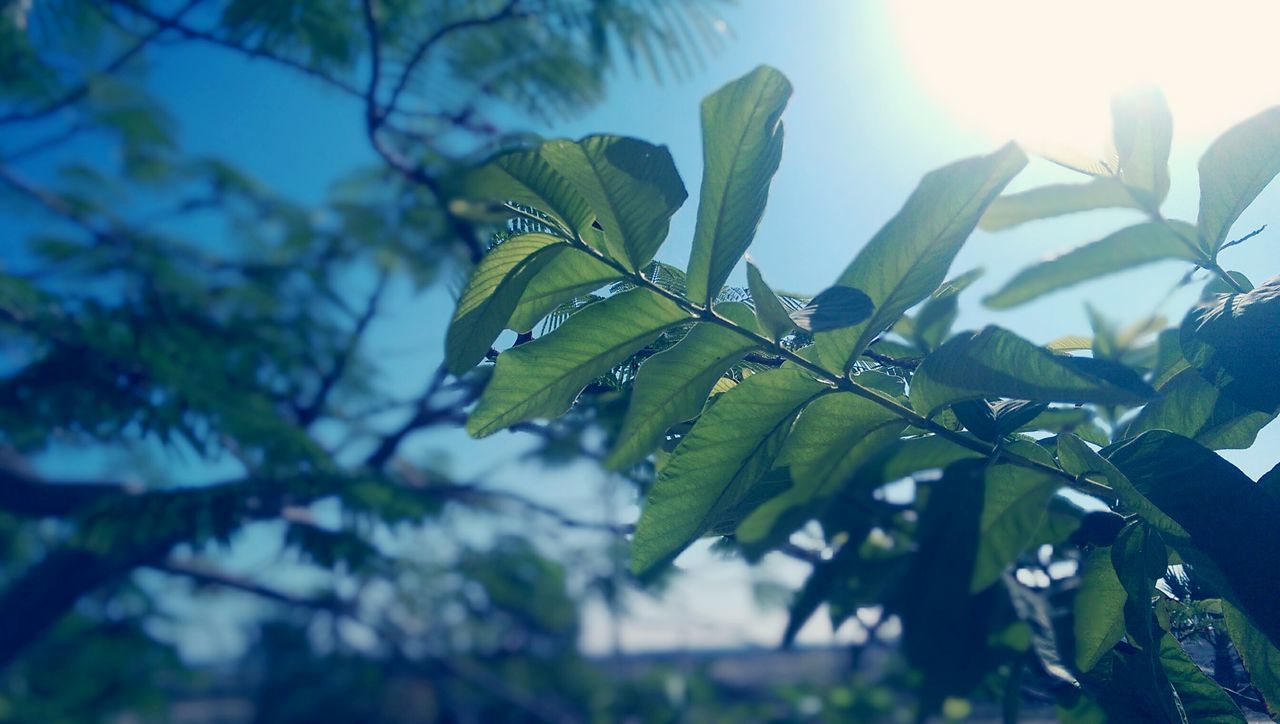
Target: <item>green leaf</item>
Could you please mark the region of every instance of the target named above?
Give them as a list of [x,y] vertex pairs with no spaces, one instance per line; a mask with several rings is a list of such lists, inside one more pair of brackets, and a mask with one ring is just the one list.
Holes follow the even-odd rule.
[[637,525],[632,547],[632,569],[637,576],[645,574],[673,558],[701,534],[725,511],[742,499],[753,484],[770,469],[796,414],[811,400],[831,388],[799,369],[785,366],[752,375],[724,394],[705,412],[659,472]]
[[1026,164],[1025,154],[1012,143],[991,155],[963,160],[927,174],[901,210],[872,238],[836,281],[836,285],[859,289],[871,299],[875,309],[869,319],[853,327],[815,335],[819,358],[825,368],[841,374],[879,334],[890,328],[906,310],[932,294],[944,280],[951,263],[989,203]]
[[925,358],[912,379],[911,400],[917,412],[931,416],[952,402],[983,397],[1006,397],[1030,401],[1113,404],[1139,404],[1155,393],[1135,373],[1117,364],[1095,359],[1058,356],[998,327],[988,326],[976,334],[957,335]]
[[1159,640],[1159,657],[1165,673],[1176,691],[1187,721],[1199,724],[1243,724],[1247,721],[1239,708],[1223,688],[1203,671],[1188,655],[1177,640],[1170,634],[1164,633]]
[[568,247],[551,259],[526,286],[508,323],[511,328],[518,332],[528,332],[540,321],[564,303],[596,291],[605,285],[620,278],[622,274],[604,262],[579,249]]
[[511,201],[533,208],[550,216],[553,221],[573,233],[578,233],[590,226],[593,214],[587,202],[569,180],[545,158],[544,153],[552,143],[573,143],[569,141],[546,142],[536,148],[499,154],[476,169],[465,174],[453,194],[462,199],[482,199],[501,203]]
[[1244,614],[1229,603],[1224,601],[1223,610],[1226,628],[1250,678],[1251,683],[1263,696],[1269,712],[1274,716],[1280,712],[1280,650],[1255,627]]
[[1163,95],[1156,88],[1134,90],[1115,99],[1112,105],[1114,143],[1118,156],[1121,178],[1146,209],[1158,209],[1167,195],[1170,183],[1168,165],[1172,136],[1172,118]]
[[983,269],[974,269],[944,283],[924,304],[913,320],[911,339],[925,352],[935,349],[947,338],[958,315],[958,295],[982,275]]
[[826,332],[851,327],[866,319],[872,312],[874,305],[869,297],[859,289],[842,286],[834,286],[821,292],[810,300],[806,306],[791,313],[790,317],[795,326],[809,333]]
[[768,338],[775,341],[787,335],[795,329],[795,324],[792,320],[789,313],[776,294],[767,284],[756,266],[748,258],[747,265],[748,284],[759,325]]
[[1157,429],[1145,433],[1110,452],[1109,459],[1143,495],[1188,532],[1190,543],[1170,540],[1184,560],[1200,569],[1200,560],[1217,570],[1222,583],[1231,588],[1219,593],[1243,610],[1273,644],[1280,642],[1280,608],[1274,604],[1280,597],[1280,579],[1274,572],[1280,569],[1280,527],[1274,523],[1280,519],[1280,501],[1214,452],[1186,438]]
[[1100,477],[1112,490],[1128,511],[1134,512],[1146,523],[1172,539],[1186,540],[1189,536],[1185,529],[1153,503],[1110,461],[1091,449],[1078,437],[1070,433],[1059,435],[1057,442],[1059,461],[1063,469],[1076,476]]
[[1231,228],[1241,214],[1280,171],[1280,107],[1273,107],[1246,120],[1228,130],[1212,143],[1199,162],[1200,188],[1199,227],[1201,240],[1206,252],[1215,257],[1226,241]]
[[1112,564],[1110,547],[1089,549],[1084,555],[1080,583],[1074,605],[1075,665],[1081,671],[1089,671],[1124,636],[1124,608],[1126,594]]
[[1195,369],[1183,369],[1160,389],[1160,397],[1148,403],[1123,430],[1121,438],[1131,438],[1149,430],[1164,429],[1192,439],[1211,449],[1247,449],[1252,445],[1259,431],[1275,417],[1238,404],[1206,381]]
[[984,489],[984,496],[979,528],[979,541],[970,582],[970,592],[977,593],[999,580],[1004,571],[1025,549],[1044,521],[1050,499],[1060,486],[1056,476],[1008,464],[1000,464],[987,467]]
[[1220,296],[1193,309],[1181,325],[1181,344],[1184,357],[1206,380],[1236,402],[1249,408],[1273,415],[1280,409],[1280,375],[1270,373],[1280,355],[1280,277],[1269,280],[1250,292]]
[[1054,184],[1000,197],[993,201],[979,223],[980,228],[990,231],[1003,230],[1031,221],[1104,208],[1131,208],[1135,206],[1134,201],[1128,190],[1117,179],[1102,177],[1085,184]]
[[1164,632],[1158,627],[1153,612],[1152,599],[1155,591],[1154,582],[1166,574],[1168,563],[1167,548],[1155,530],[1139,522],[1125,526],[1111,548],[1112,563],[1126,595],[1123,606],[1126,633],[1130,644],[1140,648],[1149,670],[1149,681],[1154,688],[1153,693],[1166,721],[1187,723],[1187,719],[1183,704],[1164,670],[1160,640]]
[[689,318],[689,314],[672,301],[647,289],[640,288],[625,292],[588,307],[573,316],[554,332],[499,354],[492,378],[467,422],[467,431],[475,437],[486,436],[519,422],[541,417],[556,417],[568,410],[582,389],[593,380],[648,344],[665,328]]
[[555,236],[541,233],[531,233],[514,237],[495,247],[477,266],[462,294],[447,333],[445,345],[445,358],[448,369],[453,375],[461,375],[473,367],[484,358],[495,338],[502,332],[530,281],[551,261],[570,247]]
[[[997,309],[1007,309],[1060,289],[1088,280],[1165,259],[1185,259],[1196,261],[1196,257],[1179,236],[1162,223],[1148,222],[1122,229],[1100,240],[1081,246],[1021,271],[998,291],[984,299],[986,306]],[[1195,238],[1195,228],[1183,222],[1173,221],[1171,225],[1184,233],[1187,239]]]
[[690,299],[708,305],[712,302],[732,270],[751,243],[765,207],[771,180],[778,167],[782,153],[783,129],[780,117],[791,94],[791,84],[778,70],[761,65],[745,76],[726,85],[705,99],[702,104],[702,133],[704,166],[697,219],[688,271]]
[[772,533],[780,518],[791,509],[807,506],[812,501],[832,495],[866,462],[896,439],[905,426],[902,419],[869,400],[847,391],[821,396],[803,409],[779,455],[777,465],[789,465],[793,484],[784,494],[763,504],[742,522],[737,531],[738,538],[746,545],[756,544]]
[[969,594],[979,543],[979,530],[984,497],[985,460],[961,460],[948,466],[939,481],[931,487],[928,502],[921,516],[916,550],[901,588],[904,592],[899,613],[903,623],[902,645],[909,662],[924,672],[927,690],[935,696],[967,694],[983,675],[983,668],[979,663],[987,648],[988,630],[985,621],[1000,590],[994,585],[976,597]]
[[666,237],[671,216],[688,196],[667,149],[627,137],[597,135],[587,137],[576,143],[561,140],[546,142],[541,149],[542,156],[585,200],[603,230],[604,253],[633,271],[639,271],[650,261]]
[[[672,425],[699,416],[712,388],[725,371],[740,360],[756,343],[727,327],[700,321],[677,344],[645,361],[639,368],[628,409],[617,437],[618,443],[605,460],[606,467],[620,469],[639,461],[660,443],[666,430]],[[717,306],[717,312],[750,328],[753,320],[751,310],[742,304],[732,302]]]

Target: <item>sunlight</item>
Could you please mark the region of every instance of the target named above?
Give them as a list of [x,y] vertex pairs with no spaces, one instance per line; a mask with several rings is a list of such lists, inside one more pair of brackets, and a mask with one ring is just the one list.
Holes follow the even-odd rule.
[[1274,40],[1280,25],[1280,3],[1226,0],[1210,4],[1145,1],[1081,0],[1066,4],[1021,0],[976,0],[972,2],[891,3],[893,26],[911,72],[927,91],[962,124],[999,140],[1015,138],[1035,148],[1098,155],[1109,140],[1109,101],[1115,94],[1140,85],[1156,85],[1164,90],[1175,120],[1175,132],[1182,141],[1203,138],[1280,99],[1280,74],[1274,73]]

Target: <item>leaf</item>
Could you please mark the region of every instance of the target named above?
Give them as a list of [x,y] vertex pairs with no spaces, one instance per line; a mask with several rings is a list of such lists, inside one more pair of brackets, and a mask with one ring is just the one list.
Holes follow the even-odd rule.
[[813,501],[833,495],[862,465],[896,439],[905,426],[904,421],[881,406],[852,393],[840,392],[819,397],[802,410],[777,460],[778,465],[789,465],[793,486],[783,494],[763,504],[742,522],[736,534],[744,545],[756,544],[771,534],[781,517],[789,510],[806,506]]
[[733,507],[772,465],[796,413],[813,398],[831,389],[800,369],[785,367],[753,374],[725,393],[705,412],[659,472],[640,517],[632,545],[632,571],[642,576],[673,558],[701,534],[725,510]]
[[556,417],[567,411],[583,388],[593,380],[649,343],[665,328],[689,318],[689,314],[672,301],[649,290],[641,288],[625,292],[590,306],[573,316],[554,332],[499,354],[492,378],[467,422],[467,432],[476,437],[484,437],[519,422],[541,417]]
[[632,271],[639,271],[651,260],[666,236],[671,215],[683,204],[687,194],[667,148],[626,137],[598,135],[587,137],[576,143],[561,140],[544,143],[540,151],[547,164],[556,170],[586,202],[603,230],[603,247],[606,254]]
[[982,511],[979,526],[979,540],[970,583],[970,592],[977,593],[998,581],[1005,570],[1026,548],[1044,520],[1050,499],[1060,486],[1056,476],[1007,464],[990,465],[986,470]]
[[1190,545],[1170,540],[1184,560],[1201,569],[1199,561],[1214,567],[1229,590],[1219,592],[1243,611],[1273,644],[1280,642],[1280,609],[1274,602],[1280,599],[1280,579],[1274,572],[1280,569],[1280,529],[1274,522],[1280,519],[1280,501],[1214,452],[1188,439],[1162,430],[1149,431],[1111,451],[1109,459],[1143,495],[1188,532]]
[[697,219],[688,270],[690,299],[709,306],[732,270],[751,243],[765,208],[770,182],[781,160],[783,133],[780,117],[791,94],[791,85],[780,72],[767,66],[760,66],[743,77],[728,84],[704,99],[701,110],[704,166]]
[[1189,536],[1185,529],[1153,503],[1110,461],[1091,449],[1078,436],[1069,433],[1058,436],[1057,442],[1059,461],[1063,469],[1073,475],[1099,477],[1109,486],[1128,511],[1136,513],[1144,522],[1172,539],[1186,540]]
[[[728,328],[708,322],[698,322],[677,344],[645,361],[639,368],[629,406],[614,448],[605,459],[606,467],[621,469],[641,460],[660,443],[666,430],[672,425],[698,416],[718,379],[756,345],[750,339]],[[751,328],[751,310],[740,303],[728,303],[717,306],[716,311]]]
[[1177,640],[1171,634],[1165,633],[1159,639],[1159,657],[1165,673],[1177,693],[1187,720],[1199,724],[1243,724],[1247,721],[1239,708],[1223,688],[1203,671],[1188,655]]
[[505,327],[521,296],[532,279],[559,254],[571,248],[563,241],[549,234],[531,233],[511,238],[496,247],[480,261],[463,291],[448,330],[445,345],[445,360],[450,373],[460,376],[484,358],[492,343]]
[[1018,193],[1002,196],[993,201],[979,223],[979,227],[988,231],[996,231],[1010,228],[1031,221],[1104,208],[1131,208],[1135,206],[1133,198],[1123,184],[1112,178],[1099,178],[1085,184],[1053,184]]
[[1149,430],[1164,429],[1192,439],[1211,449],[1247,449],[1252,445],[1259,431],[1275,417],[1243,406],[1209,384],[1196,370],[1184,369],[1160,389],[1160,397],[1148,403],[1123,430],[1121,438],[1131,438]]
[[947,338],[958,315],[958,295],[982,275],[983,269],[974,269],[944,283],[923,305],[913,321],[912,340],[925,352],[935,349]]
[[[1007,309],[1075,284],[1156,261],[1168,259],[1186,259],[1197,262],[1196,257],[1176,234],[1162,223],[1148,222],[1122,229],[1100,240],[1073,249],[1053,258],[1022,270],[998,291],[984,299],[986,306],[997,309]],[[1168,223],[1185,233],[1187,239],[1194,238],[1195,228],[1183,222],[1174,221]]]
[[1250,678],[1251,683],[1263,696],[1266,702],[1268,711],[1274,716],[1280,711],[1280,649],[1256,628],[1243,613],[1229,603],[1223,602],[1223,610],[1226,628]]
[[810,300],[806,306],[791,313],[790,318],[794,326],[811,333],[832,331],[853,326],[865,320],[871,313],[874,305],[869,297],[859,289],[841,286],[835,286],[825,290]]
[[927,174],[906,202],[903,208],[872,238],[836,281],[836,285],[859,289],[870,298],[875,308],[870,318],[856,326],[816,335],[819,360],[828,370],[841,374],[879,334],[890,328],[907,309],[932,294],[944,280],[951,263],[988,204],[1025,165],[1027,157],[1012,143],[990,155],[963,160]]
[[534,149],[502,153],[464,175],[453,194],[462,199],[482,199],[501,203],[511,201],[536,209],[570,232],[577,233],[590,226],[593,214],[587,202],[569,179],[545,159],[544,152],[553,143],[573,143],[568,141],[546,142]]
[[998,327],[988,326],[976,334],[957,335],[924,359],[912,379],[911,400],[917,412],[931,416],[952,402],[983,397],[1006,397],[1029,401],[1113,404],[1139,404],[1155,393],[1135,373],[1120,365],[1096,359],[1058,356]]
[[796,328],[786,308],[765,281],[757,267],[748,258],[747,263],[748,284],[759,325],[768,338],[775,341],[787,335]]
[[537,323],[566,302],[596,291],[605,285],[621,277],[621,273],[602,261],[579,249],[567,247],[548,262],[528,283],[508,323],[511,328],[518,332],[531,331]]
[[1280,357],[1280,276],[1269,280],[1250,292],[1220,296],[1193,309],[1181,325],[1181,344],[1184,357],[1211,384],[1240,405],[1272,415],[1280,409],[1280,376],[1269,372]]
[[1124,636],[1124,606],[1126,594],[1112,564],[1110,547],[1089,549],[1084,555],[1080,583],[1074,605],[1075,665],[1081,671],[1089,671]]
[[1217,138],[1209,147],[1199,161],[1200,201],[1198,224],[1201,242],[1212,258],[1222,248],[1232,227],[1241,214],[1280,171],[1280,107],[1273,107],[1237,124]]
[[899,613],[903,623],[902,645],[909,662],[924,672],[927,688],[937,695],[968,693],[983,675],[983,668],[978,664],[987,647],[988,629],[983,623],[1000,588],[992,586],[979,597],[970,596],[970,589],[979,543],[979,527],[982,514],[985,460],[961,460],[948,466],[937,484],[933,486],[919,525],[917,548],[902,586],[904,592]]
[[1129,92],[1115,99],[1112,106],[1114,141],[1118,155],[1121,177],[1125,185],[1130,188],[1145,209],[1158,209],[1167,195],[1170,183],[1168,165],[1172,136],[1172,118],[1163,95],[1157,89],[1147,88]]

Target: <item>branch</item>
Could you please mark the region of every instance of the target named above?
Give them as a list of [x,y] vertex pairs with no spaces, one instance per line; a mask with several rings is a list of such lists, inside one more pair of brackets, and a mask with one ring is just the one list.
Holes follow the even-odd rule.
[[69,516],[109,498],[138,493],[137,488],[120,483],[107,482],[73,481],[50,483],[10,467],[0,466],[0,510],[20,515],[42,517]]
[[345,347],[338,355],[332,367],[322,378],[315,396],[311,402],[298,411],[298,423],[305,428],[310,426],[321,414],[333,389],[345,373],[353,358],[368,327],[378,312],[379,306],[389,280],[389,273],[384,268],[380,273],[374,289],[366,303],[364,310],[357,319]]
[[218,586],[248,593],[270,600],[301,608],[308,608],[341,613],[350,610],[349,604],[335,597],[328,596],[316,597],[304,597],[266,586],[250,579],[234,575],[221,570],[207,562],[193,559],[185,560],[170,558],[162,562],[154,563],[149,566],[155,570],[191,579],[200,586]]
[[493,24],[516,16],[515,10],[520,0],[508,0],[501,9],[487,16],[466,18],[443,25],[420,43],[405,64],[404,69],[392,91],[386,105],[379,110],[377,122],[379,125],[396,110],[397,103],[405,91],[415,71],[435,45],[453,33],[468,28]]
[[[171,16],[158,16],[159,25],[140,37],[128,48],[93,75],[108,75],[117,71],[138,54],[150,43],[196,6],[202,0],[190,0]],[[88,95],[91,87],[89,81],[84,81],[62,96],[47,103],[39,108],[26,111],[15,111],[0,117],[0,125],[25,122],[42,119],[78,102]]]

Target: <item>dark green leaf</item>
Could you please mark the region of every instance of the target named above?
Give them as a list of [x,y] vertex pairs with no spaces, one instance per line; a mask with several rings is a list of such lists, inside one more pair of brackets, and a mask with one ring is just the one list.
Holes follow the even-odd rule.
[[1114,404],[1139,404],[1155,393],[1135,373],[1120,365],[1099,360],[1056,355],[1005,330],[991,326],[975,334],[957,335],[925,359],[912,378],[911,400],[916,411],[931,416],[952,402],[983,397],[1006,397],[1030,401]]
[[632,548],[632,569],[638,576],[649,572],[675,556],[700,535],[725,510],[733,507],[772,465],[796,414],[811,400],[831,388],[792,366],[755,373],[717,399],[662,467],[649,495],[637,526]]
[[972,572],[970,592],[977,593],[999,580],[1004,571],[1025,549],[1044,521],[1050,498],[1060,486],[1060,480],[1054,475],[1008,464],[998,464],[987,467],[982,509],[979,527],[979,541]]
[[1200,206],[1198,224],[1202,243],[1209,254],[1215,256],[1226,241],[1231,228],[1241,214],[1280,171],[1280,107],[1273,107],[1238,124],[1225,132],[1211,144],[1199,162],[1200,186]]
[[1186,653],[1179,642],[1171,634],[1165,633],[1159,640],[1160,659],[1165,673],[1176,691],[1188,722],[1214,724],[1243,724],[1246,720],[1239,708],[1223,688],[1203,671]]
[[1160,397],[1148,403],[1134,419],[1123,429],[1122,438],[1134,437],[1148,430],[1163,429],[1190,438],[1211,449],[1245,449],[1252,445],[1259,431],[1275,417],[1240,405],[1207,382],[1195,369],[1184,369],[1160,389]]
[[689,266],[689,297],[696,302],[709,305],[751,242],[764,210],[771,180],[778,167],[782,151],[783,131],[780,117],[791,94],[791,85],[779,71],[766,66],[760,66],[745,76],[726,85],[705,99],[702,104],[702,131],[704,166],[698,213]]
[[1078,476],[1087,476],[1105,483],[1111,489],[1127,510],[1136,513],[1148,524],[1172,539],[1186,539],[1189,535],[1180,525],[1155,505],[1110,461],[1091,449],[1078,436],[1068,433],[1057,436],[1057,445],[1060,464],[1064,470]]
[[1280,356],[1280,278],[1273,278],[1250,292],[1220,296],[1192,310],[1181,325],[1181,344],[1184,357],[1215,387],[1239,404],[1274,416],[1280,407],[1280,375],[1269,373]]
[[836,285],[855,288],[866,294],[875,306],[872,316],[860,325],[816,335],[819,358],[825,368],[841,374],[879,334],[890,328],[906,310],[932,294],[944,280],[951,263],[988,205],[1025,165],[1027,157],[1012,143],[991,155],[961,161],[927,174],[896,216],[873,237],[836,281]]
[[445,346],[445,358],[451,374],[461,375],[481,361],[495,339],[505,327],[530,281],[558,255],[571,248],[563,241],[549,234],[533,233],[513,237],[493,249],[477,266],[461,296],[448,330]]
[[[1148,222],[1123,229],[1095,242],[1081,246],[1021,271],[998,291],[983,300],[990,308],[1007,309],[1078,283],[1160,260],[1181,258],[1196,261],[1196,256],[1176,233],[1163,223]],[[1195,238],[1195,228],[1183,222],[1173,221],[1170,225],[1183,233],[1188,240]]]
[[1280,650],[1259,631],[1243,613],[1227,602],[1223,602],[1223,610],[1226,628],[1250,678],[1251,683],[1263,695],[1269,711],[1274,715],[1280,711]]
[[810,333],[835,331],[853,326],[865,320],[872,312],[873,304],[870,298],[859,289],[841,286],[836,286],[827,289],[817,295],[804,307],[791,313],[790,317],[795,326]]
[[[605,461],[606,466],[618,469],[634,464],[653,450],[671,425],[696,417],[701,411],[713,386],[726,370],[742,358],[756,344],[748,338],[726,327],[706,322],[698,322],[678,344],[644,361],[638,372],[627,413],[617,437],[618,442]],[[741,303],[730,302],[716,307],[717,312],[750,328],[752,320],[751,310]]]
[[1081,563],[1082,569],[1080,584],[1074,604],[1075,664],[1080,671],[1089,671],[1124,636],[1124,604],[1126,600],[1125,590],[1117,576],[1111,560],[1111,552],[1109,547],[1087,550]]
[[1280,501],[1215,453],[1189,439],[1168,432],[1152,430],[1116,448],[1108,458],[1147,498],[1189,533],[1189,545],[1170,540],[1184,560],[1199,567],[1198,560],[1217,568],[1222,584],[1230,587],[1221,594],[1244,611],[1273,644],[1280,641],[1280,608],[1274,604],[1280,597],[1280,579],[1274,572],[1280,569],[1280,527],[1274,523],[1280,519]]
[[786,308],[766,282],[756,266],[748,258],[747,265],[747,273],[749,289],[754,304],[759,327],[768,338],[776,341],[794,330],[795,324]]
[[467,422],[467,429],[473,436],[484,437],[519,422],[541,417],[555,417],[564,414],[587,384],[649,343],[665,328],[689,318],[689,314],[669,299],[643,288],[625,292],[593,305],[574,315],[554,332],[500,354],[492,378]]

